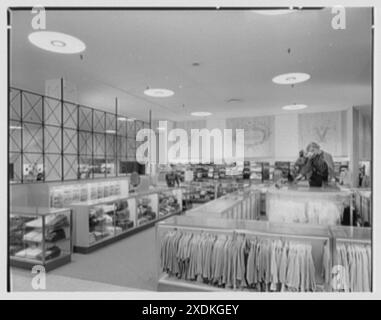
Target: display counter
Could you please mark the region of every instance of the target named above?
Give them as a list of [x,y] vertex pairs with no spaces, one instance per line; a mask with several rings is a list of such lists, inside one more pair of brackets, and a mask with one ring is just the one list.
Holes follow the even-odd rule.
[[[263,291],[273,292],[280,291],[329,291],[329,276],[331,268],[331,240],[330,233],[327,227],[310,225],[274,223],[263,221],[253,221],[222,219],[188,216],[179,216],[168,219],[157,224],[157,230],[158,291],[211,291],[230,290]],[[297,256],[306,269],[301,269],[293,264]],[[238,269],[229,269],[230,265],[236,265]],[[257,262],[262,266],[257,270],[255,266]],[[270,260],[273,253],[277,259]],[[284,254],[282,263],[278,259]],[[280,268],[284,271],[279,274]],[[292,273],[298,276],[293,278]],[[177,248],[175,253],[172,248]],[[185,251],[180,249],[187,247]],[[288,267],[289,271],[285,272]]]
[[274,187],[268,189],[266,195],[266,214],[269,221],[274,222],[299,223],[329,225],[340,225],[346,208],[352,214],[351,205],[351,192],[341,191],[337,188],[333,187],[319,188],[291,186],[286,186],[279,189]]
[[252,220],[258,220],[260,215],[260,192],[255,190],[248,190],[235,192],[221,197],[186,212],[186,216],[201,216],[211,218],[241,219]]
[[72,210],[68,209],[56,209],[37,207],[12,207],[10,211],[10,234],[9,243],[10,265],[16,267],[25,268],[30,270],[37,265],[41,265],[48,271],[63,265],[71,261],[72,247]]
[[100,199],[74,203],[70,206],[75,213],[74,228],[74,252],[87,253],[114,242],[150,227],[159,221],[173,215],[181,213],[182,209],[182,194],[181,189],[156,188],[150,191],[135,193],[127,197],[123,196],[114,196]]

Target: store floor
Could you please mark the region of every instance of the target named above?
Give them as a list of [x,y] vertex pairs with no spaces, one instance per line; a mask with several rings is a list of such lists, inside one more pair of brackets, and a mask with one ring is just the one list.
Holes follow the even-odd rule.
[[[157,272],[155,228],[153,227],[144,231],[88,254],[74,254],[71,263],[51,271],[47,274],[46,285],[48,291],[123,291],[140,290],[156,291],[157,283]],[[32,291],[31,284],[32,274],[26,270],[16,269],[12,269],[12,291]]]

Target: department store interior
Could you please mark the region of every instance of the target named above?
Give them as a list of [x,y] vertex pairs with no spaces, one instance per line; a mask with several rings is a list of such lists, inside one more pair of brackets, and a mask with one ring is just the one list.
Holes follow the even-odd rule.
[[10,76],[8,102],[8,167],[9,199],[8,257],[12,292],[32,291],[33,268],[40,266],[46,270],[46,291],[241,292],[371,292],[373,276],[372,260],[373,42],[372,8],[297,7],[284,9],[254,9],[104,10],[48,10],[31,14],[30,10],[11,10],[9,38]]

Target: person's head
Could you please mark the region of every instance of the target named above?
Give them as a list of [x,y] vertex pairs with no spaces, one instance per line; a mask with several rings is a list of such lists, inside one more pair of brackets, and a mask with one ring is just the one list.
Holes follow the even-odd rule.
[[307,149],[307,156],[310,157],[315,155],[319,153],[320,152],[320,148],[319,144],[316,143],[316,142],[312,142],[307,146],[306,151]]
[[300,150],[299,153],[299,157],[304,157],[305,155],[305,151],[304,150]]

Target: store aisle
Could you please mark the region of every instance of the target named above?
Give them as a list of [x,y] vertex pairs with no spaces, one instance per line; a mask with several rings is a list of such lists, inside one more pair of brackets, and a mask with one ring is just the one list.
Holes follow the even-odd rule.
[[[95,281],[82,280],[74,278],[56,275],[48,272],[46,279],[46,287],[43,291],[54,292],[118,292],[135,291],[138,289],[131,288],[112,285]],[[11,288],[12,292],[29,292],[34,291],[32,284],[33,275],[28,271],[15,268],[11,269]]]
[[[93,291],[103,291],[101,283],[104,283],[104,291],[123,291],[123,287],[130,291],[131,289],[156,291],[157,282],[156,275],[157,266],[156,262],[155,237],[155,228],[153,227],[139,233],[93,252],[86,255],[80,254],[73,254],[71,263],[49,272],[48,275],[57,276],[58,278],[51,277],[58,283],[63,283],[64,280],[75,283],[75,279],[96,282],[97,284],[90,285]],[[25,272],[21,275],[25,280],[25,284],[19,274],[17,278],[17,286],[20,290],[25,291],[24,287],[30,285],[30,273],[15,269],[17,272]],[[114,289],[111,285],[116,286]],[[77,287],[81,284],[79,282]]]

